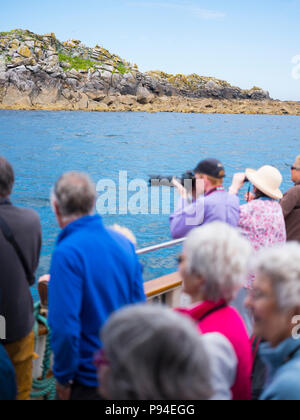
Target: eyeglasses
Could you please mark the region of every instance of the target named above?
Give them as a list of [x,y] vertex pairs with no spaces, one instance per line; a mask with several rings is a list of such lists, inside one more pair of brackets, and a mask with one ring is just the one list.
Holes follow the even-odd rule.
[[185,259],[183,255],[180,255],[177,257],[177,261],[178,265],[182,264],[185,260]]
[[293,167],[292,165],[291,170],[295,170],[300,171],[300,168],[298,168],[294,166]]
[[100,368],[102,366],[109,366],[110,364],[110,363],[107,359],[105,353],[103,349],[100,350],[100,351],[96,353],[94,360],[94,365],[98,368]]
[[268,295],[262,292],[261,290],[257,289],[253,288],[255,289],[253,289],[249,291],[249,295],[254,301],[258,301],[264,299],[270,299],[272,298]]

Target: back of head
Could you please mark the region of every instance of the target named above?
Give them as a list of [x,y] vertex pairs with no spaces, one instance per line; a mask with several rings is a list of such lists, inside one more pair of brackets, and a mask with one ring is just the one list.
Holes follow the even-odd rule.
[[119,233],[127,238],[130,242],[134,244],[135,248],[137,244],[137,240],[136,237],[132,231],[126,227],[118,225],[119,224],[115,224],[111,227],[114,231]]
[[193,230],[188,237],[184,247],[186,256],[186,265],[189,274],[194,274],[201,277],[205,280],[203,292],[205,299],[213,301],[224,299],[228,302],[234,299],[236,292],[247,278],[249,261],[252,253],[252,248],[246,239],[241,236],[237,230],[222,222],[215,222]]
[[195,325],[191,320],[168,309],[154,305],[131,306],[120,311],[112,316],[102,331],[102,340],[106,357],[110,364],[110,369],[105,382],[101,384],[110,399],[123,400],[208,400],[212,395],[210,380],[210,369],[208,357],[200,335]]
[[14,172],[12,167],[8,161],[2,157],[0,157],[0,198],[5,198],[9,197],[12,191],[15,179]]
[[63,175],[56,183],[53,193],[53,197],[58,207],[61,216],[66,218],[74,216],[84,216],[92,213],[95,205],[96,197],[96,191],[95,186],[89,177],[89,176],[83,173],[74,172],[70,172]]

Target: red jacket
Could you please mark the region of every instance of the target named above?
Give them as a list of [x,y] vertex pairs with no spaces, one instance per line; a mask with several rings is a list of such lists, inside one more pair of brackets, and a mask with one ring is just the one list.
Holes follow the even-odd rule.
[[238,361],[238,365],[236,381],[232,389],[233,396],[233,400],[251,400],[251,375],[253,362],[251,344],[243,320],[235,309],[229,306],[223,300],[218,302],[207,301],[191,309],[179,309],[179,312],[188,315],[198,323],[199,328],[203,334],[210,333],[219,333],[226,337],[232,345],[235,351]]

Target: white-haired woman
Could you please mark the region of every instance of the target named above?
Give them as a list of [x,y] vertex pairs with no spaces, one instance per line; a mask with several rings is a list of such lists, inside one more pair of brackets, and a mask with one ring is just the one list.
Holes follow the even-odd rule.
[[233,400],[251,400],[251,380],[252,358],[250,341],[242,319],[235,309],[229,305],[242,285],[247,275],[248,263],[252,250],[249,244],[236,230],[223,223],[216,222],[194,230],[190,233],[185,244],[183,253],[179,260],[184,292],[190,296],[193,306],[187,309],[181,309],[180,312],[187,314],[197,322],[202,333],[211,333],[216,332],[221,334],[229,341],[233,348],[238,361],[238,365],[235,382],[232,388]]
[[267,342],[260,345],[260,356],[267,365],[269,375],[266,387],[260,399],[265,400],[300,400],[300,344],[299,327],[300,303],[300,245],[296,243],[290,243],[282,247],[278,247],[261,251],[257,257],[255,263],[256,276],[253,287],[246,301],[247,307],[253,312],[255,321],[254,328],[255,334],[262,337]]
[[191,321],[169,309],[154,305],[139,305],[126,308],[112,315],[102,331],[101,337],[103,348],[96,361],[99,367],[100,387],[101,396],[109,400],[209,400],[213,395],[209,357],[202,338]]

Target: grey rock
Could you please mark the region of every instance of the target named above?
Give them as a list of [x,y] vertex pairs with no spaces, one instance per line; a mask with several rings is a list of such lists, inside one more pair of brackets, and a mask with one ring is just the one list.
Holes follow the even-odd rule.
[[26,66],[27,69],[34,73],[38,73],[41,69],[41,66],[40,65],[37,65],[33,66]]
[[25,43],[24,44],[29,48],[33,49],[34,47],[34,41],[25,41]]
[[73,92],[69,89],[64,89],[62,92],[62,96],[68,100],[72,100],[74,97],[74,96]]
[[55,73],[51,73],[51,77],[54,78],[61,78],[62,74],[61,72],[53,72]]
[[61,72],[61,68],[57,65],[53,66],[48,66],[44,67],[44,69],[47,73],[52,74],[52,77],[57,77],[53,75],[56,74],[60,74]]
[[0,72],[0,83],[4,83],[8,81],[9,77],[8,79],[8,76],[6,72]]
[[207,84],[206,82],[205,89],[214,90],[219,90],[220,88],[220,87],[217,83],[213,81],[209,81]]
[[101,73],[100,71],[100,76],[102,79],[111,81],[112,75],[113,74],[107,71],[102,71]]
[[78,73],[75,69],[71,69],[71,70],[66,72],[67,77],[71,79],[80,79],[81,76],[80,73]]
[[86,92],[85,92],[89,98],[90,99],[96,102],[100,102],[104,100],[107,96],[103,91],[88,91]]
[[27,72],[27,67],[26,69],[25,65],[21,65],[17,67],[16,66],[15,71],[20,72]]
[[109,106],[113,105],[116,100],[116,97],[114,96],[106,96],[104,100],[102,102],[108,106]]
[[151,102],[153,100],[154,96],[149,91],[149,90],[142,86],[139,86],[137,90],[136,97],[137,95],[137,101],[141,104],[147,104]]
[[100,68],[108,72],[112,73],[114,71],[114,67],[110,65],[108,65],[102,64]]
[[68,69],[72,67],[70,63],[66,62],[60,62],[60,66],[64,68]]
[[7,71],[6,70],[6,61],[4,57],[2,56],[0,56],[0,73],[3,72]]
[[80,84],[77,79],[71,78],[66,78],[66,80],[67,84],[75,90],[77,90],[80,86]]

